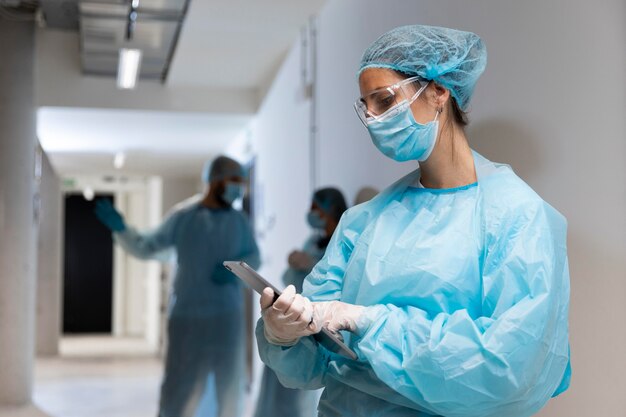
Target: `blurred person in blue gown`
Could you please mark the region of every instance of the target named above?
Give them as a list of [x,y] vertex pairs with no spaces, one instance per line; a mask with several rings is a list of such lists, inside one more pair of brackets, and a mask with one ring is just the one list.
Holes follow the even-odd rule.
[[113,232],[115,241],[126,251],[141,259],[159,259],[169,249],[175,250],[177,265],[168,318],[168,340],[159,409],[159,417],[193,417],[204,396],[209,399],[211,416],[228,417],[241,415],[244,400],[245,378],[245,326],[242,286],[239,280],[221,265],[225,260],[243,260],[256,269],[260,266],[260,258],[253,232],[245,215],[232,207],[233,203],[244,196],[245,188],[245,175],[242,166],[234,160],[221,155],[205,167],[203,179],[210,186],[202,199],[184,204],[168,216],[160,226],[150,232],[141,232],[126,224],[121,214],[106,200],[99,200],[95,214]]

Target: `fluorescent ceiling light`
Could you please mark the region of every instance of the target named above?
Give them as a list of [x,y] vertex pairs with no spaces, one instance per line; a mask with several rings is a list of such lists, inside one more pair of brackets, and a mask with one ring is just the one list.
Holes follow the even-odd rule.
[[142,56],[141,50],[135,49],[121,48],[119,52],[119,61],[117,83],[118,88],[123,89],[134,89],[136,85],[139,74],[139,70]]
[[116,169],[120,169],[123,168],[124,164],[125,164],[126,156],[124,152],[118,152],[117,154],[116,152],[114,159],[113,164]]
[[84,198],[88,201],[92,201],[94,198],[95,197],[95,193],[93,189],[89,186],[88,186],[83,189],[83,194]]

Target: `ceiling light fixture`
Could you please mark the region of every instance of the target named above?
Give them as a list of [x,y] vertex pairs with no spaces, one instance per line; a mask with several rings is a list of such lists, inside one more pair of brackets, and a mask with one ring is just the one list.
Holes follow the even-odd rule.
[[[142,55],[142,50],[134,48],[120,48],[119,53],[117,85],[119,89],[135,89],[139,76],[139,71]],[[139,0],[132,0],[130,6],[127,21],[126,34],[125,38],[127,42],[132,41],[138,16],[137,10],[139,6]]]
[[119,52],[119,60],[117,82],[118,89],[134,89],[138,80],[140,64],[141,64],[142,53],[141,49],[121,48]]
[[113,164],[116,169],[122,169],[125,164],[126,156],[124,152],[117,152],[114,157]]
[[83,194],[84,198],[88,201],[92,201],[94,199],[95,195],[95,193],[92,187],[88,186],[83,189]]

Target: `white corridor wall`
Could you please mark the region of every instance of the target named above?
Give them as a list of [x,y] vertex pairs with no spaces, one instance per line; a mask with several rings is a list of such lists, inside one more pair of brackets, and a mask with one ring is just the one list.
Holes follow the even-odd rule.
[[287,255],[291,250],[301,247],[310,232],[305,220],[305,216],[309,208],[311,199],[309,122],[310,112],[310,100],[304,95],[302,83],[302,45],[298,40],[287,57],[265,99],[251,128],[252,138],[257,155],[256,166],[256,220],[263,260],[262,271],[272,282],[282,286],[280,278],[287,265]]

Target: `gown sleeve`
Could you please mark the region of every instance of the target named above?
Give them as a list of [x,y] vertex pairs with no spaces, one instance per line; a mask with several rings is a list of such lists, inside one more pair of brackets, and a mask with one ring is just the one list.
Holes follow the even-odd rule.
[[140,232],[132,227],[127,227],[124,231],[114,233],[114,240],[125,250],[134,256],[141,259],[152,259],[166,261],[170,254],[168,250],[174,246],[175,233],[178,217],[178,213],[173,213],[159,226],[153,230],[145,232]]

